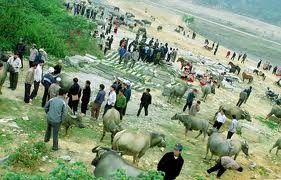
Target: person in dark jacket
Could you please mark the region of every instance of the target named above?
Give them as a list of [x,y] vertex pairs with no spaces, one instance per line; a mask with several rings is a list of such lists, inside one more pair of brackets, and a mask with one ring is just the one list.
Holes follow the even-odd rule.
[[150,89],[148,87],[145,92],[142,94],[140,106],[137,114],[137,116],[138,118],[140,114],[143,107],[145,110],[145,116],[148,116],[148,106],[151,104],[152,98],[150,93]]
[[81,113],[86,114],[86,112],[88,108],[88,104],[90,100],[91,94],[91,87],[90,89],[91,82],[88,80],[87,79],[85,86],[85,88],[83,89],[81,101],[82,101],[81,106]]
[[56,97],[51,99],[52,100],[48,101],[45,107],[45,111],[47,115],[47,129],[45,135],[44,142],[48,142],[50,139],[51,133],[52,128],[53,130],[53,145],[52,149],[55,151],[58,150],[58,136],[61,123],[63,122],[67,114],[67,106],[65,102],[65,94],[66,94],[63,89],[60,89],[59,92],[59,96]]
[[181,155],[182,151],[183,148],[181,144],[176,144],[173,152],[169,152],[164,155],[159,162],[157,168],[158,171],[161,171],[165,173],[164,180],[175,180],[178,175],[179,175],[181,170],[184,163],[184,161]]
[[123,112],[123,117],[126,113],[127,105],[130,100],[131,96],[131,86],[130,88],[131,84],[129,81],[124,83],[125,89],[124,94],[126,98],[126,105]]
[[54,66],[54,75],[56,76],[61,73],[62,67],[62,63],[63,65],[62,60],[57,61],[59,62]]
[[249,89],[246,90],[247,96],[244,102],[244,105],[246,103],[252,91],[252,86],[250,86]]
[[78,83],[78,79],[76,78],[73,79],[73,84],[69,90],[68,95],[69,98],[68,105],[73,111],[73,114],[76,115],[77,113],[78,108],[79,100],[81,96],[81,89]]
[[23,56],[25,52],[25,47],[26,47],[24,43],[22,38],[20,38],[20,39],[16,46],[16,53],[17,53],[19,58],[20,58],[22,66],[20,67],[23,68]]
[[53,76],[54,70],[53,66],[52,68],[51,66],[48,71],[48,73],[43,76],[43,80],[41,81],[44,87],[44,93],[42,99],[42,107],[45,107],[46,101],[50,99],[49,92],[49,88],[51,84],[55,83],[55,80]]
[[257,65],[257,68],[260,68],[262,62],[261,58]]
[[94,101],[94,104],[92,108],[91,114],[92,118],[96,119],[97,120],[99,116],[101,106],[105,98],[106,92],[104,91],[105,87],[103,84],[100,84],[100,89]]
[[197,89],[193,89],[192,91],[188,93],[187,100],[185,105],[183,109],[183,111],[184,113],[187,107],[189,108],[187,109],[190,109],[193,103],[194,97],[195,99],[197,92],[198,94],[198,90]]

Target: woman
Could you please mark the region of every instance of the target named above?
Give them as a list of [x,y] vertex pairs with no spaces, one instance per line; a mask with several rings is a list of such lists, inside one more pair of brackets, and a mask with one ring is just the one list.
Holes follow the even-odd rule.
[[78,108],[79,100],[81,96],[81,89],[78,83],[78,79],[76,78],[73,79],[73,84],[69,90],[68,95],[69,99],[68,106],[73,110],[73,114],[76,115],[77,113]]
[[112,85],[109,93],[108,96],[107,102],[105,106],[103,116],[104,116],[107,111],[108,110],[112,108],[113,107],[114,107],[116,100],[116,86],[114,85]]
[[223,109],[221,109],[220,112],[217,113],[216,120],[213,126],[215,128],[218,130],[220,129],[220,128],[226,120],[226,117],[224,113],[225,113]]

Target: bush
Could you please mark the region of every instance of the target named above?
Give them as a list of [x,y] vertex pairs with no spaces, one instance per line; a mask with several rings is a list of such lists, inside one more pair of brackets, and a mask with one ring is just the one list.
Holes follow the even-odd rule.
[[40,175],[31,175],[23,173],[16,173],[12,172],[9,172],[5,173],[5,174],[3,178],[3,180],[43,180],[44,178]]
[[47,148],[45,143],[43,142],[37,142],[33,144],[31,142],[29,143],[24,143],[11,154],[8,161],[8,164],[20,167],[29,168],[33,168],[38,166],[35,166],[39,164],[42,157],[47,154]]
[[95,28],[95,24],[86,20],[86,19],[80,16],[72,16],[67,13],[63,6],[62,1],[54,0],[11,0],[3,0],[4,6],[0,6],[0,33],[0,49],[7,50],[14,50],[17,43],[21,37],[29,44],[36,43],[38,48],[42,47],[45,48],[47,53],[60,57],[64,57],[68,54],[82,53],[89,52],[100,55],[98,49],[94,40],[89,37],[90,31]]

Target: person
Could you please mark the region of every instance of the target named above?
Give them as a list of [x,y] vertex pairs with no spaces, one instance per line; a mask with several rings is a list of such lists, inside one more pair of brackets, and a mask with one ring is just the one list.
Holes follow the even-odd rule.
[[120,65],[123,59],[124,54],[125,56],[126,51],[127,50],[123,47],[122,46],[119,50],[119,63]]
[[245,52],[242,57],[242,59],[241,63],[244,63],[247,57],[247,54]]
[[114,33],[117,34],[118,30],[118,25],[115,25],[114,29]]
[[119,90],[123,89],[122,88],[122,84],[120,79],[122,78],[118,77],[117,77],[116,81],[112,84],[116,87],[115,93],[116,91],[116,94],[119,94]]
[[231,58],[231,60],[234,60],[236,56],[236,52],[233,52],[233,54]]
[[32,48],[30,48],[29,64],[29,67],[33,67],[30,65],[34,64],[35,58],[36,58],[38,54],[38,50],[36,48],[36,44],[32,44]]
[[193,41],[196,37],[196,32],[193,32],[192,37]]
[[199,100],[195,103],[193,103],[193,104],[189,110],[189,115],[195,116],[197,113],[198,112],[200,111],[200,106],[201,102]]
[[106,53],[110,48],[110,37],[107,37],[106,41],[105,39],[104,50],[104,55],[106,55]]
[[57,61],[59,62],[54,66],[54,75],[56,76],[60,74],[61,73],[63,61],[61,60]]
[[[4,71],[4,65],[0,60],[0,74],[4,73],[5,69]],[[6,80],[4,79],[3,81],[3,78],[0,82],[0,95],[2,95],[2,83]]]
[[246,103],[252,91],[252,86],[250,86],[249,89],[246,90],[247,96],[244,102],[244,105]]
[[276,74],[278,67],[279,66],[275,66],[273,69],[272,74],[275,75],[276,75]]
[[60,89],[59,92],[59,96],[56,97],[47,102],[45,107],[45,111],[47,115],[47,129],[45,135],[44,142],[48,142],[50,139],[51,134],[51,130],[53,130],[53,145],[52,149],[55,151],[59,150],[58,149],[58,136],[61,123],[64,121],[67,114],[67,106],[65,102],[65,94],[66,94],[63,89]]
[[218,42],[214,51],[214,55],[216,55],[217,52],[219,47],[219,43]]
[[220,111],[221,112],[218,112],[216,116],[216,120],[213,126],[214,129],[215,127],[218,131],[220,129],[223,124],[224,124],[226,120],[225,112],[222,108]]
[[138,118],[141,112],[142,108],[144,108],[145,112],[145,116],[148,116],[148,107],[151,103],[152,99],[152,97],[150,93],[150,89],[148,87],[145,92],[142,94],[140,106],[137,114],[137,116]]
[[196,95],[198,92],[198,90],[197,89],[193,89],[193,90],[189,92],[187,96],[187,100],[185,105],[183,109],[183,111],[184,113],[187,107],[189,108],[187,109],[190,109],[192,105],[193,101],[196,96]]
[[242,56],[242,52],[240,52],[238,56],[238,62],[240,60]]
[[126,111],[129,100],[130,102],[131,94],[131,85],[130,81],[126,81],[124,84],[125,88],[124,94],[126,98],[126,105],[123,112],[123,117],[126,113]]
[[68,92],[69,102],[68,100],[68,105],[71,109],[72,110],[74,115],[76,115],[78,110],[78,106],[81,95],[81,89],[78,83],[78,78],[74,78],[73,80],[73,84],[70,88]]
[[31,94],[30,99],[30,103],[37,95],[41,80],[42,80],[42,69],[43,61],[39,61],[41,62],[38,64],[37,64],[34,74],[34,88]]
[[109,40],[109,50],[111,50],[111,48],[114,38],[113,40],[113,36],[112,34]]
[[110,93],[109,91],[107,102],[104,108],[104,110],[103,117],[107,111],[108,110],[112,108],[112,106],[113,108],[116,102],[116,86],[114,85],[112,85],[110,89]]
[[31,64],[31,66],[28,71],[26,75],[25,82],[25,86],[24,101],[26,103],[30,103],[30,92],[32,84],[33,84],[34,78],[35,65],[33,64]]
[[236,115],[232,115],[232,121],[230,125],[228,130],[227,139],[231,139],[231,138],[236,131],[238,120],[237,122]]
[[247,91],[246,93],[247,89],[244,89],[241,93],[240,91],[239,98],[239,99],[236,105],[236,106],[240,107],[247,97]]
[[180,144],[176,144],[173,152],[169,152],[164,155],[160,160],[157,166],[157,170],[165,173],[164,180],[175,180],[180,173],[183,165],[184,164],[184,160],[181,155],[182,154],[183,146]]
[[16,53],[17,53],[19,58],[21,61],[21,67],[19,68],[23,68],[23,59],[24,57],[23,56],[25,52],[25,43],[24,45],[23,40],[21,37],[20,39],[16,46]]
[[7,62],[9,67],[8,66],[8,70],[10,74],[9,78],[10,82],[10,86],[9,88],[13,90],[15,90],[17,88],[18,80],[18,76],[21,66],[22,68],[21,59],[20,60],[17,54],[14,54],[14,56],[10,57]]
[[224,173],[227,169],[232,170],[236,170],[240,172],[244,171],[243,170],[243,168],[234,160],[230,157],[228,156],[224,156],[220,157],[218,161],[217,160],[216,165],[207,170],[208,175],[209,174],[213,172],[218,171],[217,176],[217,178],[220,178]]
[[262,61],[261,58],[257,65],[257,67],[258,69],[261,65]]
[[58,76],[55,80],[56,82],[51,84],[48,90],[49,95],[50,99],[54,98],[54,97],[58,96],[60,87],[61,78],[59,77]]
[[104,91],[105,87],[103,84],[100,84],[99,88],[100,86],[100,88],[98,93],[94,101],[94,102],[91,113],[92,118],[96,119],[97,120],[99,116],[100,108],[105,98],[106,92]]
[[118,110],[120,115],[120,118],[122,121],[123,117],[124,109],[126,105],[126,97],[124,95],[124,90],[120,90],[118,95],[117,96],[115,106],[116,110]]
[[230,58],[229,57],[231,53],[228,49],[225,59],[226,58]]
[[88,104],[90,100],[91,94],[91,86],[90,88],[91,83],[88,79],[85,84],[85,88],[83,89],[81,101],[82,101],[81,106],[81,112],[82,114],[86,114],[86,112],[88,108]]
[[46,103],[46,101],[50,99],[49,96],[50,98],[49,93],[49,88],[51,84],[55,82],[55,80],[53,76],[54,68],[52,67],[50,67],[48,71],[48,73],[46,73],[43,77],[42,83],[44,87],[44,93],[42,99],[42,107],[44,107]]
[[[38,55],[35,60],[35,63],[39,63],[39,61],[43,61],[45,64],[48,59],[48,56],[46,52],[43,48],[40,48],[39,51]],[[42,68],[43,70],[43,65]]]
[[132,61],[129,68],[134,68],[135,64],[139,57],[139,53],[137,49],[134,49],[132,53],[131,54],[131,59]]

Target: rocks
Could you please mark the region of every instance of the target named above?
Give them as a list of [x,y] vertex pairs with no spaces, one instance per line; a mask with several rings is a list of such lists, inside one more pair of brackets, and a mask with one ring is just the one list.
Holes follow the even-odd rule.
[[71,157],[68,155],[62,155],[64,156],[60,156],[59,159],[60,159],[67,162],[71,161]]

